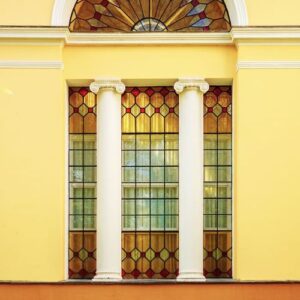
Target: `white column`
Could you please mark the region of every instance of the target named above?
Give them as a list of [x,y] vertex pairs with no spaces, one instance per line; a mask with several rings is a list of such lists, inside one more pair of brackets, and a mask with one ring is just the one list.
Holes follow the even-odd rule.
[[97,94],[97,271],[94,280],[121,280],[121,183],[121,94],[126,90],[124,85],[119,79],[96,79],[90,86],[91,91]]
[[208,83],[199,78],[183,78],[174,84],[175,91],[179,94],[179,110],[180,114],[179,121],[179,274],[176,280],[189,280],[204,281],[203,268],[203,170],[203,154],[204,156],[203,145],[203,94],[207,92],[209,88]]

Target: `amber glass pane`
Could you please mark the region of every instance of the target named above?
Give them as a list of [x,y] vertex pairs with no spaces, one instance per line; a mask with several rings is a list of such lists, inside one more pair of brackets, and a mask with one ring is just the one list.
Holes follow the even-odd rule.
[[94,277],[96,269],[96,185],[96,96],[86,88],[70,88],[69,93],[69,193],[69,266],[69,278],[74,279],[89,279]]
[[74,7],[69,27],[71,31],[129,32],[132,31],[205,31],[230,31],[231,27],[230,22],[225,4],[223,0],[215,1],[202,0],[194,1],[170,0],[159,1],[157,0],[133,0],[125,1],[105,0],[101,1],[89,0],[77,0]]
[[[231,180],[232,182],[232,145],[231,138],[232,140],[231,93],[231,87],[221,86],[222,87],[211,86],[209,91],[204,97],[204,130],[205,134],[204,139],[204,182],[204,273],[206,277],[217,278],[230,278],[232,275],[232,243],[231,239],[232,217]],[[219,12],[210,11],[210,14],[214,15]],[[215,8],[219,9],[216,5]]]

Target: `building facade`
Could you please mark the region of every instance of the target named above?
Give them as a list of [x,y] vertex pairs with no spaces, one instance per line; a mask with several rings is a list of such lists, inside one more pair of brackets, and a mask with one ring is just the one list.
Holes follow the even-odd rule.
[[39,299],[41,293],[46,298],[91,299],[97,296],[109,299],[145,297],[177,298],[194,297],[237,299],[296,299],[300,293],[300,256],[297,250],[300,246],[298,213],[300,194],[298,187],[299,149],[299,130],[297,85],[300,75],[300,24],[299,3],[295,0],[285,4],[254,0],[197,0],[193,1],[161,0],[47,0],[40,2],[25,0],[16,7],[11,3],[0,3],[3,13],[0,19],[0,39],[1,159],[2,172],[0,193],[1,203],[0,297],[16,299],[21,291],[30,299]]

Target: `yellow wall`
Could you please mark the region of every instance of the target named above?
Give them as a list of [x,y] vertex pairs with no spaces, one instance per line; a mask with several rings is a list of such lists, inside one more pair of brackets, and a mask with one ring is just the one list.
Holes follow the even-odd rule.
[[[276,0],[245,0],[247,8],[249,20],[249,25],[299,25],[300,16],[299,13],[300,4],[298,0],[290,0],[286,1]],[[51,23],[52,11],[55,0],[44,0],[40,1],[34,0],[18,0],[17,3],[13,1],[0,1],[0,9],[1,13],[0,18],[0,25],[50,25]]]

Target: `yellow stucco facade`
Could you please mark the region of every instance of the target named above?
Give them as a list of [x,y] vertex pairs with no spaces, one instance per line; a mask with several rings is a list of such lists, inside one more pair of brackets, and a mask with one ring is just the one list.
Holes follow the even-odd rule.
[[[0,255],[0,280],[25,281],[60,281],[66,279],[66,219],[67,143],[67,103],[66,86],[88,84],[96,77],[115,76],[126,82],[139,84],[165,82],[170,83],[183,76],[201,76],[213,83],[233,84],[234,130],[234,212],[233,230],[234,242],[233,253],[234,261],[233,278],[237,280],[300,280],[300,236],[298,232],[300,225],[299,211],[300,207],[299,171],[300,167],[299,118],[300,105],[298,88],[300,75],[300,68],[236,68],[239,61],[278,62],[300,62],[300,40],[290,42],[262,40],[247,43],[174,45],[73,45],[59,40],[0,38],[0,61],[28,61],[61,61],[65,67],[58,69],[8,68],[0,67],[0,136],[0,165],[2,171],[0,175],[0,236],[1,240]],[[292,0],[285,4],[281,1],[246,0],[249,25],[299,25],[300,2]],[[0,25],[51,25],[51,15],[54,4],[52,0],[36,1],[26,0],[17,3],[0,1]]]

